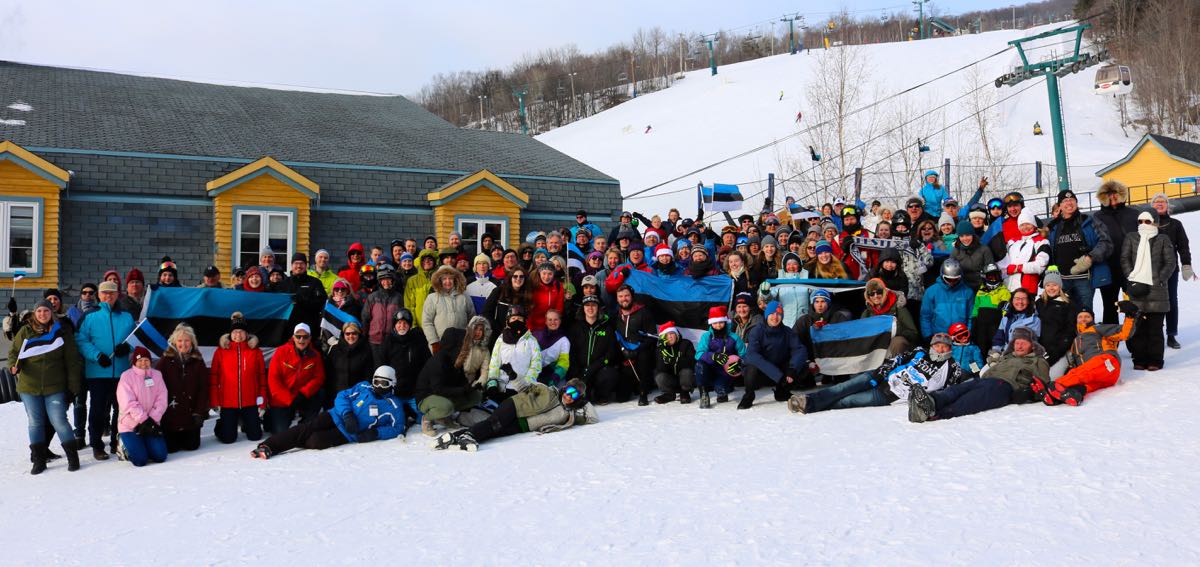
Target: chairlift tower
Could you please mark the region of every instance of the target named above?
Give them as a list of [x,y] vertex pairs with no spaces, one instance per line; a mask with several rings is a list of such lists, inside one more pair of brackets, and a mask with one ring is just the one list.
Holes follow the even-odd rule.
[[521,128],[522,134],[528,135],[528,128],[526,116],[525,97],[528,93],[527,88],[523,86],[521,87],[514,87],[512,93],[518,100],[519,110],[518,115]]
[[[1012,86],[1039,76],[1044,76],[1047,84],[1059,190],[1068,190],[1070,186],[1060,93],[1058,83],[1059,78],[1082,70],[1097,64],[1107,57],[1106,52],[1094,53],[1080,53],[1083,32],[1091,28],[1091,24],[1085,23],[1058,29],[1011,41],[1007,43],[1017,48],[1022,63],[1021,67],[996,79],[995,84],[997,88],[1005,85]],[[1074,49],[1069,56],[1037,63],[1030,63],[1024,49],[1024,44],[1031,41],[1071,33],[1075,34]]]
[[715,54],[714,43],[719,40],[719,33],[702,35],[702,40],[706,42],[710,55],[710,63],[711,75],[714,76],[717,74],[717,63]]
[[797,13],[790,16],[784,16],[779,21],[789,23],[789,53],[794,56],[797,52],[797,45],[795,39],[795,26],[797,21],[800,21],[803,29],[804,16]]

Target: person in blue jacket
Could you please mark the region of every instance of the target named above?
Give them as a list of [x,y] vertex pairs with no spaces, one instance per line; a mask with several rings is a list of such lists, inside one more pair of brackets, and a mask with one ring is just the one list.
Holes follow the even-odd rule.
[[975,292],[962,281],[962,270],[957,260],[947,259],[942,266],[940,278],[926,290],[921,307],[921,333],[927,339],[937,333],[944,333],[955,323],[969,324]]
[[251,453],[252,458],[266,460],[273,456],[295,448],[323,450],[349,443],[360,443],[404,437],[407,429],[402,401],[395,396],[396,374],[393,368],[385,365],[377,368],[370,382],[364,381],[338,393],[332,411],[320,413],[316,418],[274,434],[256,447]]
[[808,354],[798,335],[788,326],[783,324],[784,309],[778,301],[770,301],[765,310],[766,324],[756,326],[749,332],[745,357],[746,366],[744,379],[745,391],[737,409],[748,409],[754,404],[756,388],[773,385],[775,401],[785,402],[790,397],[792,388],[798,385],[806,367]]
[[695,380],[700,389],[700,409],[707,409],[711,407],[709,393],[715,389],[717,396],[717,403],[728,402],[728,393],[732,385],[732,378],[742,374],[743,360],[747,347],[740,337],[729,329],[728,309],[722,304],[709,309],[708,321],[709,329],[702,334],[696,348]]
[[925,172],[924,178],[925,182],[924,186],[920,189],[919,194],[923,201],[923,207],[925,212],[935,218],[939,217],[941,213],[942,201],[950,196],[949,190],[939,183],[939,175],[937,171],[930,170]]
[[956,323],[950,327],[948,334],[952,339],[951,350],[952,357],[959,364],[968,379],[977,377],[984,366],[984,361],[979,347],[971,341],[970,331],[967,325],[962,323]]
[[588,221],[588,216],[585,210],[581,209],[577,211],[576,217],[577,225],[570,227],[571,239],[572,243],[576,241],[580,229],[586,229],[592,237],[603,234],[598,226]]
[[110,445],[111,452],[116,452],[117,438],[116,390],[121,374],[130,368],[129,356],[131,347],[125,342],[136,326],[133,317],[117,308],[119,290],[114,282],[104,282],[99,285],[99,309],[86,315],[81,322],[76,337],[79,352],[84,362],[85,387],[92,402],[88,416],[89,441],[93,449],[93,455],[98,461],[110,458],[104,449],[103,436],[106,427],[111,432]]

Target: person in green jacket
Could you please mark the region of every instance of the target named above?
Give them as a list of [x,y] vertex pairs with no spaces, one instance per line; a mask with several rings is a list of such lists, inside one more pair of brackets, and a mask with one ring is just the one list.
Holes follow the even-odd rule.
[[476,451],[479,443],[495,438],[533,431],[546,433],[563,430],[572,426],[596,423],[599,419],[594,408],[587,400],[585,382],[578,378],[574,378],[565,383],[561,389],[536,382],[504,401],[487,419],[468,428],[442,434],[431,445],[434,449],[441,450],[453,447],[466,451]]
[[[423,314],[424,303],[431,290],[432,280],[432,275],[437,263],[438,251],[430,249],[424,249],[418,255],[416,273],[409,277],[405,283],[403,300],[405,308],[415,314]],[[415,322],[417,327],[421,326],[421,318],[417,318]]]
[[7,360],[9,369],[17,378],[17,388],[27,414],[32,466],[31,474],[39,474],[45,470],[49,448],[49,434],[45,426],[47,419],[57,434],[68,459],[68,471],[79,470],[79,444],[66,417],[67,405],[82,388],[81,361],[73,335],[54,316],[50,303],[44,299],[37,304],[30,321],[14,337]]

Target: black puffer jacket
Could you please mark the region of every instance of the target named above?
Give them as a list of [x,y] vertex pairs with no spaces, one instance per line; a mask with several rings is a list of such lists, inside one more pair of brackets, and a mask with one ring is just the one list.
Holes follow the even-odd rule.
[[448,328],[442,335],[439,352],[430,359],[419,373],[415,389],[416,399],[421,400],[431,395],[437,395],[453,399],[466,394],[471,387],[462,369],[455,367],[455,361],[459,354],[466,335],[466,329]]
[[383,343],[383,363],[390,366],[395,370],[397,380],[394,394],[401,399],[414,397],[416,381],[419,374],[431,356],[428,344],[423,333],[414,329],[402,336],[393,330],[386,336]]
[[359,341],[351,345],[343,339],[339,340],[330,350],[325,358],[326,372],[326,389],[331,396],[362,381],[371,379],[375,369],[371,350],[366,337],[360,335]]
[[1041,335],[1038,341],[1045,347],[1049,361],[1052,365],[1068,353],[1076,335],[1076,316],[1078,311],[1073,304],[1062,295],[1050,300],[1044,293],[1035,303],[1041,325]]

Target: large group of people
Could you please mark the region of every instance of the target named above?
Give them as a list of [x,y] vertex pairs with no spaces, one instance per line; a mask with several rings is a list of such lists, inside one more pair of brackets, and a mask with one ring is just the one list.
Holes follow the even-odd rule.
[[[294,254],[286,268],[265,248],[258,263],[232,273],[234,290],[294,295],[291,338],[268,358],[241,313],[234,313],[209,362],[200,354],[196,333],[184,322],[173,331],[161,359],[129,342],[148,288],[182,286],[175,262],[164,256],[155,282],[147,286],[140,269],[106,272],[99,283],[82,283],[79,300],[70,306],[55,288],[24,314],[12,300],[5,328],[14,341],[7,360],[26,409],[33,474],[47,470],[52,432],[57,435],[72,471],[79,468],[79,452],[89,445],[97,461],[115,453],[138,467],[200,446],[204,425],[214,417],[213,437],[225,444],[244,436],[255,444],[252,457],[267,459],[294,448],[317,449],[401,437],[413,426],[434,439],[433,447],[472,450],[488,439],[528,431],[548,432],[597,421],[595,407],[611,403],[720,405],[741,387],[738,409],[751,409],[761,389],[796,413],[907,402],[912,422],[952,418],[1020,402],[1078,405],[1091,392],[1115,384],[1122,368],[1118,344],[1126,341],[1134,370],[1161,370],[1166,347],[1179,348],[1177,281],[1193,279],[1187,235],[1162,194],[1144,211],[1128,206],[1128,190],[1118,182],[1105,182],[1096,193],[1103,206],[1085,214],[1072,191],[1061,191],[1050,214],[1039,220],[1016,191],[984,201],[986,177],[963,208],[930,171],[921,190],[896,211],[878,201],[802,207],[790,200],[782,211],[742,216],[719,230],[672,210],[665,218],[625,212],[607,234],[580,210],[573,225],[529,233],[516,250],[487,234],[465,244],[460,234],[392,240],[387,247],[351,243],[339,268],[327,250]],[[707,326],[693,343],[675,322],[656,319],[652,299],[635,289],[633,271],[659,278],[728,278],[733,298],[707,311]],[[885,362],[874,370],[846,376],[822,367],[813,336],[828,326],[882,315],[896,319]],[[351,318],[335,331],[320,323],[328,305]],[[197,287],[225,287],[219,268],[208,265]],[[862,290],[862,303],[846,299],[845,288]]]

